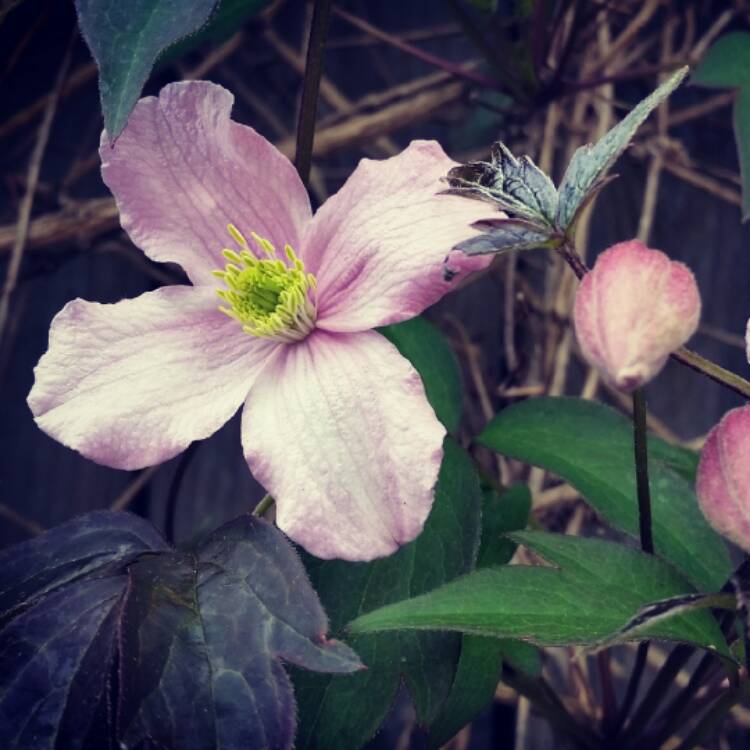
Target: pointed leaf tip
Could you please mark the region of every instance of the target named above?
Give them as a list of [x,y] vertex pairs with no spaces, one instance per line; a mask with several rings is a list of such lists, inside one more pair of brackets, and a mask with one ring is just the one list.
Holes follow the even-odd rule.
[[562,230],[566,230],[574,224],[587,197],[591,191],[597,188],[599,182],[625,149],[635,133],[651,112],[679,86],[689,72],[689,66],[684,66],[676,71],[653,92],[633,108],[630,113],[598,141],[578,148],[574,154],[566,170],[559,188],[559,202],[555,224]]

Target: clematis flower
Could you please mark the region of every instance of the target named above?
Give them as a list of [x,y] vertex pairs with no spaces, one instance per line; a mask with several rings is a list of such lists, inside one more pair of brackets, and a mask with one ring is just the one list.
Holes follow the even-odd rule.
[[750,464],[747,459],[750,454],[750,406],[744,406],[729,411],[709,434],[701,455],[696,481],[696,490],[701,508],[709,523],[721,534],[734,542],[746,551],[750,553]]
[[692,271],[682,263],[670,260],[663,252],[651,249],[636,239],[614,245],[599,255],[591,272],[585,275],[577,292],[574,308],[574,319],[577,336],[584,358],[618,388],[627,391],[634,390],[656,376],[665,364],[669,356],[692,336],[698,325],[701,307],[700,295]]
[[[151,260],[179,263],[193,285],[168,286],[112,305],[75,300],[67,304],[51,324],[49,349],[37,366],[29,403],[40,429],[98,463],[131,470],[165,461],[220,428],[243,404],[241,444],[253,474],[277,500],[277,525],[293,539],[320,557],[365,560],[388,554],[418,535],[432,505],[445,431],[429,405],[418,373],[375,328],[414,317],[452,288],[443,278],[443,260],[452,246],[476,233],[469,225],[486,216],[486,206],[443,194],[440,179],[454,164],[436,142],[414,142],[396,157],[381,161],[362,160],[344,186],[313,215],[306,191],[290,161],[254,130],[229,120],[233,97],[227,90],[206,81],[169,84],[158,96],[140,100],[114,147],[103,133],[101,150],[103,178],[117,200],[122,227]],[[464,273],[484,265],[457,252],[453,267]]]

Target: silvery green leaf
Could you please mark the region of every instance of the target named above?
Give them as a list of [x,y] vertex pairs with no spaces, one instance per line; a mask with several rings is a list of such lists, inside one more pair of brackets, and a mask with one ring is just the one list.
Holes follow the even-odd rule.
[[566,170],[559,188],[559,204],[557,212],[557,226],[565,230],[573,223],[589,193],[594,189],[626,147],[639,127],[655,107],[659,105],[680,84],[687,74],[689,68],[685,66],[677,71],[651,94],[638,104],[627,116],[596,143],[583,146],[576,150]]
[[518,219],[503,219],[493,222],[483,222],[473,226],[484,229],[483,233],[470,238],[459,243],[452,249],[461,251],[468,256],[508,252],[515,250],[527,250],[545,246],[554,241],[555,237],[553,232],[537,225]]
[[528,156],[517,158],[501,143],[496,143],[491,147],[491,162],[473,162],[453,168],[448,174],[448,181],[451,187],[450,193],[466,195],[488,201],[519,217],[552,226],[557,211],[558,195],[553,183],[547,175],[536,166]]

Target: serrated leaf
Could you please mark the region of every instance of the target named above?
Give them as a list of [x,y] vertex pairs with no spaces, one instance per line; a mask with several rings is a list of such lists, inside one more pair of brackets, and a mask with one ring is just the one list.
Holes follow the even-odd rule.
[[[295,710],[292,688],[281,661],[312,669],[343,673],[362,668],[355,654],[343,643],[326,639],[327,619],[298,558],[279,530],[247,515],[219,529],[194,553],[178,553],[168,548],[152,526],[130,514],[104,512],[75,520],[5,553],[13,561],[15,550],[30,566],[30,573],[8,600],[13,607],[9,622],[0,633],[0,746],[34,750],[58,748],[159,747],[201,750],[209,747],[292,748]],[[53,563],[59,552],[62,574]],[[116,652],[118,668],[114,674],[111,666]]]
[[677,88],[689,71],[687,66],[680,69],[660,85],[656,90],[643,100],[624,118],[595,144],[589,144],[577,149],[566,170],[559,188],[559,203],[556,219],[556,226],[565,231],[575,222],[580,208],[587,196],[597,185],[627,146],[638,128],[653,110]]
[[504,144],[497,142],[491,148],[491,162],[478,161],[456,167],[449,171],[447,179],[451,188],[446,192],[482,199],[494,204],[499,208],[537,224],[553,226],[557,210],[558,194],[550,178],[534,164],[528,156],[516,158]]
[[470,256],[529,250],[553,245],[557,238],[552,230],[545,230],[536,225],[529,222],[517,219],[508,219],[491,222],[480,222],[483,233],[462,241],[452,248]]
[[172,0],[75,0],[80,28],[99,69],[100,96],[105,126],[111,140],[115,140],[122,130],[133,107],[138,99],[158,54],[170,45],[201,28],[206,23],[217,0],[192,0],[188,3]]
[[462,385],[460,368],[455,354],[439,330],[422,316],[404,322],[384,327],[379,330],[415,368],[420,375],[425,388],[425,393],[437,416],[449,432],[455,432],[458,428],[462,411]]
[[[231,651],[228,639],[234,637],[239,639],[235,644],[240,662],[246,664],[245,677],[252,680],[252,670],[261,667],[259,653],[308,669],[336,673],[359,671],[362,665],[354,652],[343,643],[327,639],[328,619],[299,559],[281,532],[265,521],[246,515],[227,524],[212,534],[199,550],[198,601],[207,641],[211,629],[222,639],[216,646],[224,663]],[[252,653],[256,643],[260,651]]]
[[[122,616],[119,621],[119,650],[123,661],[118,688],[117,733],[125,747],[147,746],[150,741],[163,747],[217,747],[217,720],[214,714],[211,692],[211,667],[205,651],[203,631],[196,599],[196,568],[192,556],[174,553],[140,559],[128,568],[128,588],[122,601]],[[190,700],[182,707],[187,689],[190,693]]]
[[[645,605],[656,600],[691,592],[693,587],[675,569],[656,557],[612,542],[537,532],[519,532],[512,535],[514,540],[529,547],[555,566],[506,566],[479,570],[427,594],[381,608],[357,618],[348,627],[353,634],[409,629],[457,630],[488,636],[519,638],[541,645],[581,644],[595,646],[610,639]],[[729,657],[729,651],[716,620],[705,610],[678,616],[645,628],[638,637],[690,642]]]
[[[639,524],[631,422],[607,406],[580,399],[540,397],[516,404],[504,410],[489,423],[478,439],[479,443],[504,455],[548,469],[569,482],[614,527],[634,537],[638,536]],[[706,522],[698,506],[694,490],[672,467],[684,472],[689,471],[686,453],[652,436],[649,440],[649,468],[652,508],[652,525],[656,553],[674,565],[702,591],[719,590],[732,571],[726,545]]]
[[36,537],[14,546],[0,551],[0,618],[17,607],[27,605],[34,599],[66,583],[91,574],[105,567],[126,562],[142,552],[169,548],[163,538],[150,523],[132,514],[123,512],[97,511],[73,519]]
[[197,32],[167,48],[159,57],[157,63],[161,65],[179,59],[192,50],[207,42],[219,44],[229,37],[242,26],[245,21],[258,13],[269,4],[270,0],[219,0],[218,4],[205,25]]
[[[297,672],[293,674],[299,709],[299,729],[296,746],[300,750],[346,747],[352,750],[362,746],[376,731],[389,710],[403,677],[415,702],[421,722],[429,724],[450,691],[459,655],[460,636],[442,633],[404,633],[397,636],[363,636],[348,640],[367,667],[365,672],[343,677],[327,677]],[[421,536],[391,556],[368,564],[306,559],[313,583],[332,620],[332,633],[342,632],[344,624],[361,613],[430,590],[472,568],[475,559],[479,534],[480,493],[478,479],[469,457],[451,440],[445,441],[445,455],[437,486],[435,503]]]
[[114,652],[117,608],[127,580],[122,576],[81,581],[60,588],[39,599],[17,617],[0,632],[0,747],[33,750],[104,747],[105,742],[89,735],[101,706],[106,703],[108,675]]

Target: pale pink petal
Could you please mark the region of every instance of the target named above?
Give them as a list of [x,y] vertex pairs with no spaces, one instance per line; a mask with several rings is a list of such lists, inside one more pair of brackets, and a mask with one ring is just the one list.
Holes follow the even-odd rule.
[[593,270],[584,276],[576,296],[574,314],[577,335],[583,355],[620,389],[633,390],[654,377],[663,367],[669,355],[687,341],[697,328],[701,306],[700,297],[693,274],[684,264],[672,260],[660,251],[650,249],[640,242],[634,240],[616,244],[598,256]]
[[221,248],[233,245],[226,227],[231,221],[248,237],[253,230],[282,248],[286,242],[298,249],[303,230],[311,215],[308,196],[291,162],[254,130],[229,120],[234,96],[218,85],[201,81],[173,83],[164,87],[158,96],[141,99],[131,114],[127,126],[112,147],[105,131],[100,149],[103,178],[117,200],[122,225],[136,245],[154,260],[180,263],[194,284],[213,283],[210,270],[225,267]]
[[[487,204],[467,198],[438,194],[448,187],[441,180],[454,165],[437,142],[415,141],[399,155],[380,161],[363,159],[342,188],[319,209],[306,233],[302,253],[306,266],[318,279],[318,326],[331,331],[360,331],[414,317],[455,287],[458,279],[448,282],[444,278],[444,260],[456,244],[480,232],[469,226],[475,221],[499,216]],[[490,262],[487,256],[471,258],[460,252],[451,254],[450,269],[465,273],[483,268]]]
[[696,489],[701,509],[708,520],[715,529],[747,551],[750,551],[750,463],[748,459],[750,452],[750,405],[729,411],[710,433],[702,452],[696,482]]
[[181,452],[194,440],[208,437],[226,422],[239,407],[263,365],[278,344],[244,334],[237,322],[218,312],[216,293],[206,287],[170,286],[110,305],[75,300],[67,304],[51,323],[49,348],[35,369],[35,383],[27,400],[39,426],[55,439],[95,461],[115,468],[134,469],[159,463]]
[[746,335],[745,339],[746,343],[746,357],[750,363],[750,318],[747,323],[746,330]]
[[277,500],[277,525],[294,540],[318,557],[368,560],[389,554],[419,535],[433,502],[433,491],[441,461],[444,430],[427,401],[419,375],[388,341],[375,332],[338,334],[317,330],[301,343],[281,348],[254,384],[243,410],[242,436],[245,454],[253,474]]

